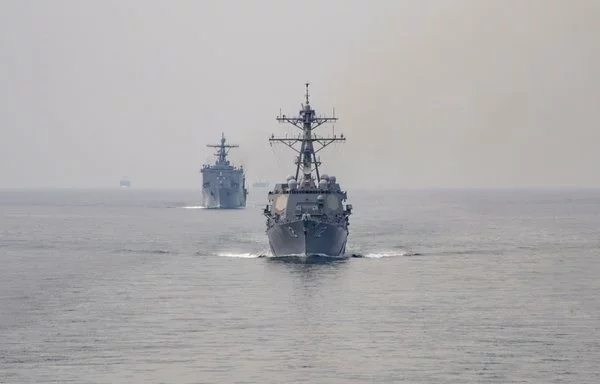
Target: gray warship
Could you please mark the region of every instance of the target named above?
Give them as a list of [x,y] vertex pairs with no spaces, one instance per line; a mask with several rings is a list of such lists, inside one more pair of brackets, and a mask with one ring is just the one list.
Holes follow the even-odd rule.
[[207,147],[217,148],[216,156],[216,160],[214,164],[204,164],[201,170],[203,183],[202,192],[203,206],[206,208],[220,208],[225,209],[246,207],[246,202],[247,190],[245,184],[245,174],[243,166],[237,167],[232,165],[227,158],[230,149],[240,147],[237,145],[226,144],[226,140],[223,133],[219,144],[215,145],[207,145]]
[[281,123],[290,123],[302,132],[296,137],[276,138],[273,134],[269,140],[271,144],[282,143],[296,151],[299,155],[295,158],[296,174],[288,177],[286,183],[278,183],[268,194],[268,203],[263,212],[266,217],[266,231],[273,256],[281,256],[346,258],[346,246],[349,229],[349,217],[352,212],[352,204],[343,204],[347,199],[347,193],[341,189],[335,177],[320,173],[320,160],[315,154],[332,143],[345,140],[343,134],[329,137],[318,136],[312,132],[323,124],[337,121],[336,117],[321,117],[316,115],[309,102],[308,82],[306,85],[305,103],[302,107],[298,117],[288,117],[282,114],[275,119]]

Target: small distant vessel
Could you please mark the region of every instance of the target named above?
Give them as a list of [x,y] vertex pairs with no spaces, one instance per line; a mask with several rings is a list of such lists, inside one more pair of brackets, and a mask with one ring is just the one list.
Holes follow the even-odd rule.
[[[312,131],[323,124],[337,121],[335,117],[318,117],[309,104],[308,82],[306,88],[306,100],[298,117],[288,117],[284,115],[277,117],[278,122],[288,123],[301,130],[300,135],[294,137],[276,138],[272,135],[269,141],[282,143],[295,150],[299,154],[295,159],[295,175],[290,175],[285,183],[278,183],[268,194],[268,204],[263,212],[267,219],[266,228],[270,248],[274,256],[316,257],[347,258],[345,253],[348,234],[349,218],[352,212],[352,204],[342,205],[347,198],[346,192],[341,189],[334,176],[330,176],[320,173],[321,162],[316,153],[332,143],[345,140],[344,135],[328,137],[317,135]],[[294,145],[300,143],[299,149]]]
[[120,180],[120,187],[123,188],[130,188],[131,186],[130,180],[128,178],[124,178]]
[[259,180],[261,181],[257,181],[252,184],[252,187],[257,188],[266,188],[269,186],[269,182],[264,180]]
[[204,164],[201,170],[203,186],[202,188],[203,204],[204,208],[240,208],[246,206],[246,202],[247,190],[245,184],[245,173],[242,165],[237,167],[231,164],[227,157],[230,149],[240,147],[237,145],[226,144],[226,140],[223,133],[219,144],[215,145],[207,145],[207,147],[217,148],[216,156],[216,160],[214,164]]

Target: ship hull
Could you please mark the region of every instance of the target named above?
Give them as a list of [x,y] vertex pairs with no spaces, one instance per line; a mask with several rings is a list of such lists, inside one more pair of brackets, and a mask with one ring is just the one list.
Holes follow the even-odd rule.
[[347,229],[342,227],[316,221],[307,221],[300,220],[281,224],[275,224],[267,230],[267,234],[272,254],[277,257],[286,256],[306,257],[319,256],[333,258],[347,258],[345,251],[348,233]]
[[203,198],[203,205],[205,208],[216,209],[218,208],[223,209],[228,209],[243,208],[246,204],[244,192],[240,190],[228,188],[224,188],[214,189],[206,188],[202,190]]

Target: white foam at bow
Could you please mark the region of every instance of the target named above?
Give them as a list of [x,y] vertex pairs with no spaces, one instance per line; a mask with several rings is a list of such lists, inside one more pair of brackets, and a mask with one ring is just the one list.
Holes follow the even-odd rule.
[[362,256],[365,258],[378,258],[391,257],[404,256],[408,255],[408,251],[395,251],[393,252],[387,252],[371,253],[367,253]]
[[224,257],[245,258],[257,258],[263,256],[264,256],[264,254],[256,253],[244,253],[224,252],[220,252],[222,253],[218,253],[218,256]]

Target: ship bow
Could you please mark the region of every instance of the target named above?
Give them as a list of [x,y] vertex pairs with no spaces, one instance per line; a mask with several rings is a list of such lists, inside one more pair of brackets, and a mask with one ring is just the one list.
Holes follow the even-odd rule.
[[267,230],[271,250],[274,256],[317,256],[337,258],[346,258],[345,251],[348,233],[345,228],[327,223],[311,221],[300,220],[295,222],[276,224]]

